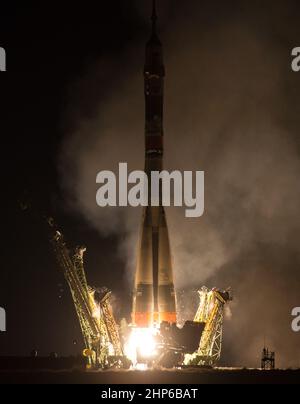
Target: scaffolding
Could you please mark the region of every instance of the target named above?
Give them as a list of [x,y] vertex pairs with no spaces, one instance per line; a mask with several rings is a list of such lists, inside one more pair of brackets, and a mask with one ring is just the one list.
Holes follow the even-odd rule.
[[88,286],[84,266],[83,258],[86,248],[84,247],[77,247],[73,254],[68,247],[61,232],[56,227],[52,218],[47,220],[51,230],[51,236],[50,240],[54,250],[58,264],[64,275],[70,290],[81,329],[85,347],[83,351],[83,355],[88,358],[88,362],[91,367],[99,367],[103,368],[108,366],[115,365],[123,366],[126,362],[124,357],[119,334],[119,330],[112,313],[109,301],[111,292],[106,289],[102,289],[106,292],[99,302],[96,298],[97,290]]
[[261,369],[264,370],[274,370],[275,368],[275,352],[270,352],[269,349],[264,347],[263,351],[262,352],[261,365]]
[[185,360],[185,364],[189,365],[206,366],[215,366],[218,362],[220,360],[222,347],[224,308],[225,304],[233,299],[230,290],[223,291],[216,289],[209,290],[207,287],[202,287],[202,289],[198,291],[200,299],[200,303],[197,312],[195,316],[194,321],[205,325],[201,336],[198,350],[193,355],[186,355]]

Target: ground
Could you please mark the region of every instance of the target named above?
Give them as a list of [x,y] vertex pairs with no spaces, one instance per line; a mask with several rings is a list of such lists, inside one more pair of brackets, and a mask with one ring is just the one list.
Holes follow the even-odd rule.
[[246,369],[233,369],[225,368],[223,369],[195,369],[151,371],[140,372],[134,371],[102,371],[94,372],[90,371],[86,372],[82,371],[18,371],[14,370],[6,371],[0,371],[0,383],[37,384],[43,383],[58,384],[124,384],[224,384],[299,384],[300,380],[300,370],[285,370],[265,371]]

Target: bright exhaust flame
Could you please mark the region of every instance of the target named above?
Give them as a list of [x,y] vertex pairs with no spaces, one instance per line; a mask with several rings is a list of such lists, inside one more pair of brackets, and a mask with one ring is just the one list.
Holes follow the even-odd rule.
[[157,353],[157,344],[156,337],[158,330],[154,328],[133,328],[130,335],[128,340],[125,346],[125,353],[127,357],[131,360],[135,368],[143,370],[148,367],[144,364],[142,365],[138,363],[141,357],[145,362],[151,360]]

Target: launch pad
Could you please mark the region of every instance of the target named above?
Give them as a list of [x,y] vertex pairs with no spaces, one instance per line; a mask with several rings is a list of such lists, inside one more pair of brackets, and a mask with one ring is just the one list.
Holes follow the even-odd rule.
[[83,247],[69,248],[62,233],[57,227],[53,219],[48,219],[47,222],[51,233],[50,240],[56,255],[58,264],[64,275],[69,287],[82,332],[84,346],[82,353],[88,369],[136,369],[143,370],[159,368],[181,368],[191,366],[199,366],[212,367],[217,365],[221,355],[223,317],[224,305],[232,299],[231,292],[214,289],[210,290],[204,287],[199,291],[200,301],[199,307],[194,319],[186,322],[183,327],[179,328],[174,321],[163,321],[150,327],[133,324],[129,325],[124,333],[120,328],[114,317],[110,302],[111,292],[105,288],[92,288],[88,285],[84,267],[83,256],[87,248]]
[[[163,185],[158,181],[155,193],[149,183],[147,191],[148,204],[144,205],[140,229],[131,317],[131,322],[124,334],[115,319],[109,300],[111,292],[106,289],[91,288],[88,283],[84,268],[85,247],[68,248],[62,233],[52,218],[48,219],[51,235],[50,240],[56,255],[57,261],[69,287],[82,332],[84,344],[83,353],[88,369],[126,369],[181,368],[185,366],[216,366],[221,356],[223,317],[224,306],[232,299],[231,292],[214,289],[210,290],[204,287],[199,291],[200,303],[195,318],[188,321],[180,329],[177,325],[177,306],[173,275],[173,267],[167,219],[164,208]],[[163,119],[164,101],[164,87],[165,69],[163,61],[163,49],[157,33],[157,17],[155,3],[153,0],[152,25],[151,37],[146,45],[144,75],[145,115],[145,173],[149,179],[153,173],[163,173],[164,137]],[[127,174],[123,185],[127,190]],[[100,183],[104,181],[102,176],[98,182]],[[150,202],[157,200],[155,206]]]

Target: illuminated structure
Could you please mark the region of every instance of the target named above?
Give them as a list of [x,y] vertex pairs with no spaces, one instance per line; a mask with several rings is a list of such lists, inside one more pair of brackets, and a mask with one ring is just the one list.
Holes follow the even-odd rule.
[[62,234],[56,227],[52,219],[47,219],[51,230],[51,240],[59,266],[62,271],[67,282],[71,293],[81,329],[85,346],[83,353],[88,359],[90,365],[96,367],[119,366],[126,366],[126,359],[123,355],[123,352],[120,340],[118,327],[114,319],[109,303],[110,292],[106,289],[96,290],[88,286],[83,264],[83,256],[86,248],[78,246],[73,254],[69,250]]
[[215,366],[219,360],[221,355],[223,330],[224,307],[226,303],[232,300],[232,296],[229,290],[225,291],[222,291],[215,289],[210,290],[204,287],[199,291],[200,303],[193,322],[204,323],[205,325],[200,341],[198,350],[192,355],[186,355],[185,360],[186,364],[210,366]]
[[[164,321],[171,323],[176,323],[176,304],[168,229],[164,209],[162,205],[162,194],[161,189],[157,197],[159,202],[157,207],[152,207],[150,201],[152,197],[150,188],[148,194],[149,200],[148,207],[144,208],[140,235],[139,239],[132,317],[133,324],[139,328],[149,328],[158,326]],[[145,171],[149,178],[152,171],[162,171],[163,165],[163,113],[165,68],[164,67],[162,46],[157,34],[157,18],[155,2],[153,0],[152,27],[152,35],[146,46],[146,58],[144,71],[145,93]]]

